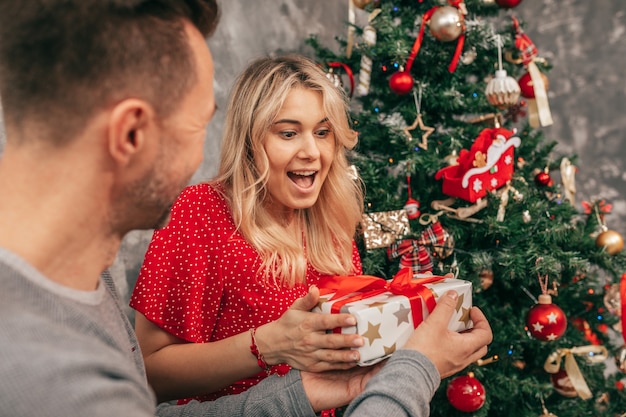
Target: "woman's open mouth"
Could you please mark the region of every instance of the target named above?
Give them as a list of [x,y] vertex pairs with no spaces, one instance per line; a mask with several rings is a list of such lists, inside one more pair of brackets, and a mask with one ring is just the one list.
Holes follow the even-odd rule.
[[295,183],[298,187],[303,188],[310,188],[314,183],[317,171],[309,170],[307,171],[289,171],[287,174],[291,181]]

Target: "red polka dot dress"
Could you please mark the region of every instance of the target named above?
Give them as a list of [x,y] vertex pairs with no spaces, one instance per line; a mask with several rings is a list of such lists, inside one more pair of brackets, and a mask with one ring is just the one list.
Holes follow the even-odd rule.
[[[211,185],[204,183],[187,187],[179,196],[172,209],[170,222],[165,228],[155,231],[148,249],[130,301],[130,305],[164,330],[186,341],[197,343],[217,341],[239,334],[279,318],[296,299],[306,294],[309,284],[316,284],[322,275],[309,266],[306,279],[307,285],[298,285],[291,289],[263,286],[257,274],[261,261],[258,254],[236,229],[226,201]],[[201,400],[211,400],[224,395],[240,393],[262,380],[267,374],[262,370],[258,375],[237,382],[215,393],[195,398]],[[357,275],[363,272],[358,252],[354,244],[353,261]]]

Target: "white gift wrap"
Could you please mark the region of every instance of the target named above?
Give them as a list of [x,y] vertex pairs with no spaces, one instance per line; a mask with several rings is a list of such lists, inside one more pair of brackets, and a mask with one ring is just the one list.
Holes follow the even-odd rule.
[[[365,338],[365,346],[358,348],[352,348],[360,352],[360,360],[358,364],[362,366],[372,365],[390,356],[394,351],[403,347],[406,342],[413,332],[416,326],[413,320],[409,298],[402,295],[396,295],[390,292],[384,292],[365,299],[348,302],[340,307],[340,313],[352,313],[356,318],[358,323],[354,326],[341,328],[341,332],[345,334],[352,334],[357,333]],[[434,283],[424,284],[433,294],[436,302],[447,290],[455,290],[459,295],[456,310],[448,325],[449,329],[458,332],[472,328],[473,324],[468,316],[472,305],[472,284],[468,281],[451,278],[447,278]],[[320,313],[331,313],[332,306],[336,303],[351,298],[360,293],[353,293],[334,300],[329,300],[335,293],[330,293],[320,297],[320,302],[312,311]],[[425,303],[422,299],[422,314],[424,319],[430,314]]]

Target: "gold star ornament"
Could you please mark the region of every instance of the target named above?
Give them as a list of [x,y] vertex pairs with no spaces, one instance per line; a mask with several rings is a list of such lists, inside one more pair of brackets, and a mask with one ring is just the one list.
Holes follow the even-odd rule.
[[424,123],[421,116],[421,113],[418,113],[416,118],[414,122],[409,126],[403,129],[403,133],[407,136],[408,141],[412,141],[415,139],[410,132],[418,128],[425,133],[422,134],[421,141],[417,144],[421,149],[427,150],[428,146],[427,140],[430,135],[435,131],[435,128],[427,126]]

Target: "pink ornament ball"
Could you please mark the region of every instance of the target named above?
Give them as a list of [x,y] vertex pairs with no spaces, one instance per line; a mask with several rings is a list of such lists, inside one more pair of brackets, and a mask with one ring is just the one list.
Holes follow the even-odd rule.
[[513,8],[519,5],[522,1],[523,0],[495,0],[496,3],[499,7],[504,8]]

